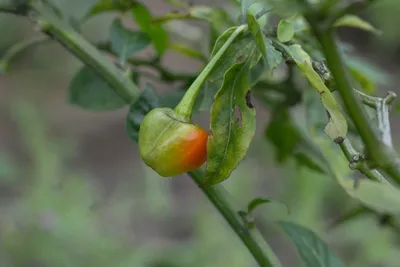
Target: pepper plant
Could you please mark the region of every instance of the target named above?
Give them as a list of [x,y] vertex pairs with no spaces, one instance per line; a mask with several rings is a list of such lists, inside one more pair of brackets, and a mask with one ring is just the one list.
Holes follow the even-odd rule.
[[[374,34],[380,34],[379,30],[355,14],[374,5],[375,0],[232,0],[223,8],[200,6],[177,0],[167,1],[175,11],[157,17],[152,15],[144,1],[124,0],[98,0],[82,18],[65,17],[62,11],[49,0],[10,0],[1,2],[0,11],[27,18],[44,34],[11,47],[2,58],[0,65],[4,72],[14,56],[23,50],[46,41],[58,42],[84,63],[71,82],[69,89],[69,103],[88,110],[105,111],[129,107],[126,117],[127,133],[133,142],[138,142],[140,154],[144,162],[161,176],[172,177],[186,172],[229,224],[260,266],[282,266],[254,224],[252,213],[257,206],[274,201],[268,198],[251,199],[246,210],[235,210],[220,183],[228,179],[245,157],[256,131],[256,111],[258,104],[267,107],[272,116],[265,130],[266,139],[274,146],[278,164],[292,159],[299,165],[336,180],[347,194],[358,203],[358,207],[342,217],[340,223],[364,213],[372,213],[391,226],[396,226],[400,208],[400,160],[393,147],[389,120],[391,107],[396,96],[392,91],[383,97],[373,95],[383,76],[368,63],[353,55],[352,46],[336,39],[336,30],[341,27],[353,27]],[[313,231],[289,221],[279,221],[279,225],[294,243],[305,266],[346,266]],[[81,35],[80,28],[87,20],[106,12],[116,12],[118,16],[110,26],[108,40],[98,43],[90,42]],[[160,63],[168,49],[203,62],[203,66],[197,74],[174,73]],[[181,36],[172,22],[177,22],[186,27],[191,20],[205,21],[210,30],[205,44],[210,52],[206,54],[200,51],[190,36]],[[142,82],[149,75],[142,70],[143,66],[154,69],[163,83],[180,83],[184,88],[160,95],[150,82]],[[203,129],[192,121],[192,113],[210,113],[210,129]],[[134,55],[146,48],[153,50],[155,55],[152,59],[142,59]],[[131,18],[139,30],[133,30],[126,26],[123,19]],[[362,178],[350,175],[360,171]]]

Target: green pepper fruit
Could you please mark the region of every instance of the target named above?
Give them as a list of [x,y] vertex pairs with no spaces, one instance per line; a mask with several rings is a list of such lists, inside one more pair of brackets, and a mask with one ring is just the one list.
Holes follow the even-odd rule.
[[145,163],[160,175],[166,177],[175,176],[201,167],[205,161],[207,155],[206,151],[208,137],[208,133],[200,127],[178,117],[172,109],[166,108],[156,108],[149,112],[141,123],[139,135],[139,147],[140,155]]
[[229,38],[213,57],[196,79],[187,91],[180,102],[174,110],[167,108],[157,108],[150,111],[143,120],[140,126],[138,142],[140,155],[145,163],[160,175],[166,177],[174,176],[199,168],[206,161],[207,153],[208,132],[197,125],[192,124],[191,119],[193,108],[200,89],[223,55],[237,36],[247,29],[247,25],[242,25],[229,30],[232,32]]

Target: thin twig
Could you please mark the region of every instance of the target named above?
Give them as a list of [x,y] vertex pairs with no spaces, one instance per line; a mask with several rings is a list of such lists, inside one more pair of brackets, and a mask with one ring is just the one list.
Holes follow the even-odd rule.
[[30,39],[28,39],[14,45],[9,49],[1,56],[0,63],[0,73],[6,72],[9,66],[11,61],[20,53],[28,48],[45,42],[51,40],[45,35],[43,36],[36,36]]
[[[174,73],[170,71],[165,68],[160,64],[160,59],[156,58],[147,59],[133,58],[132,57],[127,59],[128,63],[134,66],[143,66],[150,67],[158,71],[160,75],[160,78],[164,80],[166,82],[185,81],[193,79],[195,76],[195,74],[182,74]],[[112,51],[110,42],[103,42],[101,43],[96,44],[97,48],[110,54],[114,56],[116,56],[116,54]]]

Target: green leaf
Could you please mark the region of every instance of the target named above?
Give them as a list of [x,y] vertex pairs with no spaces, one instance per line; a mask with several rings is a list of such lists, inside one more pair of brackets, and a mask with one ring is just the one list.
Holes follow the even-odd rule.
[[268,203],[275,200],[270,198],[256,198],[249,202],[247,210],[248,210],[248,213],[251,213],[254,209],[260,205]]
[[129,136],[133,141],[137,142],[139,133],[140,125],[143,119],[147,113],[151,110],[160,106],[159,102],[159,98],[153,87],[149,84],[147,84],[144,90],[141,94],[137,101],[136,101],[131,105],[128,113],[126,119],[126,126],[127,132]]
[[[233,65],[238,62],[245,60],[248,56],[253,54],[254,50],[257,49],[254,39],[250,33],[246,31],[240,34],[232,43],[224,54],[219,63],[214,69],[210,75],[208,79],[211,83],[216,83],[219,89],[226,71]],[[215,55],[236,29],[238,27],[232,27],[224,32],[218,39],[215,44],[212,51],[212,57],[216,56]],[[254,57],[250,67],[253,67],[257,63],[259,59],[258,57]]]
[[294,29],[293,25],[289,22],[285,20],[281,20],[278,25],[277,34],[279,41],[283,42],[287,42],[291,40],[293,38],[294,34]]
[[307,267],[344,267],[344,264],[328,247],[314,232],[304,227],[294,223],[288,222],[280,222],[279,224],[295,245],[298,252],[302,260],[303,260]]
[[127,11],[131,9],[136,3],[135,1],[129,0],[100,0],[92,7],[87,16],[87,17],[95,15],[100,13],[113,11],[117,11],[122,13]]
[[88,67],[84,67],[78,71],[70,84],[69,89],[69,101],[71,104],[79,106],[85,109],[94,110],[114,110],[122,107],[126,104],[122,98],[113,90],[107,82],[95,73]]
[[283,57],[281,52],[277,51],[273,45],[272,40],[264,36],[264,41],[266,48],[267,58],[266,60],[269,67],[269,69],[273,70],[281,64],[283,60]]
[[225,73],[223,85],[216,95],[211,111],[211,130],[212,134],[209,138],[207,149],[207,161],[206,174],[203,183],[207,185],[215,184],[221,182],[229,177],[231,173],[245,156],[248,148],[255,133],[256,127],[255,111],[253,107],[246,104],[246,97],[250,89],[249,70],[249,62],[245,61],[234,65]]
[[228,14],[225,9],[217,8],[213,8],[206,6],[193,6],[188,9],[186,13],[171,12],[161,17],[157,17],[153,19],[153,23],[165,23],[170,21],[183,20],[204,20],[210,23],[211,29],[211,44],[225,31],[229,28],[235,25]]
[[358,88],[362,89],[366,93],[371,94],[375,92],[376,85],[388,85],[389,78],[385,71],[365,60],[352,56],[345,54],[344,59],[346,64],[349,69],[352,76],[358,83]]
[[149,35],[152,40],[154,46],[156,50],[160,56],[165,52],[168,46],[168,36],[162,25],[160,24],[153,23],[151,14],[147,8],[142,4],[136,3],[132,9],[133,18],[141,29],[143,31]]
[[222,33],[230,27],[231,27],[236,24],[231,20],[229,15],[226,11],[225,9],[211,8],[212,7],[202,6],[195,6],[190,9],[190,14],[193,18],[206,20],[206,21],[210,22],[212,28],[213,34],[215,38],[222,34]]
[[296,147],[300,141],[300,136],[298,132],[296,127],[289,121],[289,116],[287,108],[286,110],[281,110],[273,114],[273,117],[270,122],[266,129],[265,134],[268,140],[275,146],[276,152],[276,160],[280,163],[284,162],[288,158],[292,156]]
[[[337,146],[328,141],[316,136],[313,136],[313,140],[315,140],[321,148],[323,152],[323,157],[328,160],[325,161],[329,168],[329,175],[336,179],[348,195],[362,203],[366,206],[380,213],[386,213],[400,215],[400,189],[391,185],[386,181],[379,182],[366,179],[357,179],[351,176],[353,173],[349,166],[349,162]],[[344,142],[348,141],[346,138]]]
[[264,39],[262,31],[258,22],[254,15],[250,14],[247,14],[247,21],[249,28],[258,47],[263,56],[267,59],[267,55],[266,46],[264,42]]
[[251,214],[257,207],[264,204],[273,203],[278,203],[284,206],[289,214],[289,209],[287,205],[275,199],[271,198],[262,197],[258,197],[256,198],[255,198],[251,201],[248,204],[247,210],[247,214]]
[[298,152],[297,151],[294,155],[298,168],[303,166],[308,168],[313,171],[321,173],[325,173],[325,170],[313,159],[312,159],[308,153]]
[[379,212],[400,215],[400,190],[394,187],[386,182],[382,183],[370,180],[364,179],[358,181],[357,185],[355,185],[355,180],[345,176],[335,169],[333,169],[337,180],[350,196],[360,201],[367,206]]
[[208,62],[208,59],[202,53],[197,51],[192,48],[182,44],[174,43],[176,44],[170,44],[169,47],[170,49],[187,56],[187,57],[192,58],[198,59],[204,62]]
[[268,126],[265,131],[265,136],[275,148],[275,155],[276,159],[279,163],[283,163],[292,157],[296,162],[298,167],[306,167],[316,172],[325,173],[325,165],[320,159],[320,154],[316,146],[311,143],[310,140],[306,139],[306,135],[301,132],[297,125],[293,123],[287,109],[281,109],[274,113],[272,118]]
[[306,76],[312,86],[317,90],[321,97],[321,101],[325,108],[328,112],[330,117],[328,122],[325,128],[325,133],[334,141],[339,138],[345,138],[347,134],[348,128],[347,123],[339,105],[337,103],[334,97],[330,91],[326,86],[320,77],[313,68],[310,56],[302,49],[300,45],[295,44],[288,47],[288,46],[281,44],[281,45],[292,58]]
[[118,55],[121,63],[123,63],[133,54],[140,51],[145,48],[150,44],[151,40],[149,36],[145,33],[137,31],[133,31],[126,28],[121,24],[121,20],[118,18],[113,21],[110,30],[110,38],[112,50]]
[[335,22],[334,26],[339,27],[344,26],[357,28],[374,33],[375,34],[381,34],[381,32],[369,23],[365,21],[359,17],[355,15],[346,15],[341,18]]
[[336,227],[340,226],[361,216],[368,214],[373,213],[373,211],[363,206],[358,206],[360,207],[353,208],[342,215],[332,223],[332,226]]

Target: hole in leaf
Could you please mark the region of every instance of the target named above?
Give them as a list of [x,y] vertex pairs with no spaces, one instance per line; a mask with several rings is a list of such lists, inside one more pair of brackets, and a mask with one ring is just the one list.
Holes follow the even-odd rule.
[[246,101],[246,105],[250,108],[254,108],[254,106],[251,101],[251,91],[249,90],[246,95],[245,99]]

